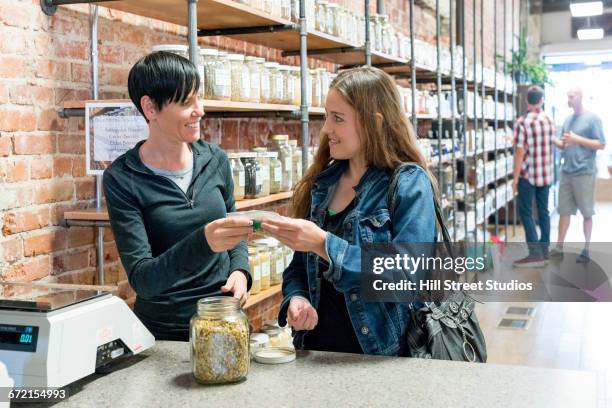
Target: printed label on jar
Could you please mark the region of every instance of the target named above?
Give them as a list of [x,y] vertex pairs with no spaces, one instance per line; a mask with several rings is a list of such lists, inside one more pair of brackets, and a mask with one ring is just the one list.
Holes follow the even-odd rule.
[[239,187],[244,187],[245,185],[245,173],[244,171],[240,171],[238,175]]
[[215,78],[216,86],[223,87],[221,86],[225,87],[230,84],[230,73],[225,69],[221,68],[217,68],[216,70],[215,68]]
[[266,262],[262,264],[262,269],[261,274],[262,277],[266,277],[270,276],[270,263],[268,262]]
[[256,266],[252,269],[254,269],[253,274],[254,275],[253,278],[255,280],[261,280],[261,273],[260,266]]
[[285,158],[285,167],[286,171],[291,171],[292,169],[292,158],[288,157],[289,158]]
[[270,180],[270,169],[269,167],[265,167],[262,169],[264,180]]
[[276,271],[277,275],[281,275],[284,270],[284,260],[282,259],[278,259],[276,262]]
[[262,170],[258,170],[257,172],[256,170],[256,185],[262,185],[265,179],[264,180],[264,175]]
[[251,85],[250,82],[250,74],[247,72],[243,72],[241,76],[242,78],[242,83],[243,91],[242,89],[245,98],[249,98],[250,96]]
[[281,182],[282,178],[282,168],[280,167],[276,167],[274,170],[274,181],[277,182]]

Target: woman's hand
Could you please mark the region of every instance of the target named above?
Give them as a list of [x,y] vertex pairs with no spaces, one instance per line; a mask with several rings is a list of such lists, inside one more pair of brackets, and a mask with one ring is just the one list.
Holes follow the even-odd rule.
[[247,279],[243,271],[237,270],[231,273],[225,285],[221,287],[221,292],[225,293],[229,292],[233,292],[233,297],[239,299],[241,305],[244,305],[248,297],[247,288]]
[[318,316],[317,312],[307,299],[299,296],[295,296],[290,299],[287,315],[287,322],[297,331],[314,329],[318,322]]
[[267,219],[262,224],[262,228],[271,236],[275,238],[295,251],[315,253],[325,260],[329,261],[325,250],[326,232],[310,221],[285,217],[277,219]]
[[230,217],[216,220],[208,224],[204,228],[204,234],[210,248],[215,252],[222,252],[236,247],[240,241],[248,240],[253,233],[253,223],[251,219],[240,217]]

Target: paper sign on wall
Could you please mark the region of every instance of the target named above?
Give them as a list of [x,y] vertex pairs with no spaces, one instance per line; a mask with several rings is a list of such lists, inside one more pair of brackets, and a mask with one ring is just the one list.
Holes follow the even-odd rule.
[[85,105],[86,126],[86,163],[88,175],[102,174],[104,170],[117,158],[133,147],[140,141],[148,137],[148,125],[142,116],[131,102],[92,102]]

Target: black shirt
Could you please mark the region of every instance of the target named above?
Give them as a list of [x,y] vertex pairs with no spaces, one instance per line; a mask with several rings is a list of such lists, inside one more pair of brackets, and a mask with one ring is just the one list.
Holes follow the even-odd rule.
[[[364,353],[359,343],[349,316],[344,295],[333,287],[332,283],[322,277],[321,273],[330,267],[325,260],[320,259],[318,271],[321,284],[320,299],[317,309],[318,319],[318,325],[311,331],[307,332],[304,338],[304,348],[311,350],[329,351],[355,353]],[[342,211],[333,215],[326,212],[323,229],[336,235],[342,236],[344,219],[354,206],[354,200]]]

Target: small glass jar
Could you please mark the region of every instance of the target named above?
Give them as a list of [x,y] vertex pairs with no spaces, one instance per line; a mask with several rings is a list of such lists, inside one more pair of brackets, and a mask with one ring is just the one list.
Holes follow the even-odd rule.
[[278,152],[268,152],[268,156],[270,163],[270,194],[275,194],[280,192],[282,183],[282,164],[278,157]]
[[291,19],[291,0],[281,0],[281,4],[280,7],[281,13],[280,17],[284,19],[289,20]]
[[235,101],[246,102],[250,101],[250,76],[249,67],[244,62],[244,55],[238,54],[230,54],[228,58],[230,62],[231,74],[231,100]]
[[263,147],[259,147],[252,150],[257,154],[257,160],[260,166],[260,175],[257,176],[262,179],[262,188],[260,194],[256,197],[262,197],[270,195],[270,179],[271,181],[270,172],[270,163],[267,148]]
[[249,70],[250,78],[249,85],[250,83],[250,89],[249,100],[256,103],[260,102],[261,94],[261,65],[258,61],[257,57],[249,56],[245,58],[245,63]]
[[251,295],[259,293],[261,290],[261,266],[258,249],[255,246],[249,245],[247,250],[248,250],[249,267],[251,272],[252,280],[252,284],[250,292]]
[[273,10],[273,0],[263,0],[263,10],[265,13],[272,14]]
[[241,158],[245,171],[245,198],[252,199],[259,196],[263,187],[263,183],[260,165],[259,164],[256,158],[256,153],[241,153]]
[[295,77],[293,74],[293,67],[289,66],[282,66],[283,69],[281,71],[283,75],[283,104],[293,104],[295,96],[295,87],[294,85]]
[[317,68],[317,77],[319,81],[320,90],[321,98],[321,102],[319,106],[324,107],[328,92],[331,81],[330,80],[329,72],[324,68]]
[[301,78],[300,67],[292,67],[290,73],[293,79],[293,98],[291,102],[294,105],[301,105]]
[[236,201],[243,200],[245,196],[245,169],[243,164],[238,153],[231,152],[233,153],[228,153],[228,157],[230,161],[230,166],[232,171],[233,183],[234,198]]
[[259,58],[257,62],[261,64],[260,101],[262,103],[271,103],[271,80],[270,71],[268,65],[263,58]]
[[274,239],[270,239],[268,243],[272,256],[271,267],[272,267],[271,276],[271,285],[277,285],[282,283],[282,279],[283,273],[285,269],[284,264],[285,264],[284,253],[281,243]]
[[214,66],[214,77],[215,83],[214,88],[214,99],[221,100],[230,100],[232,95],[231,90],[231,71],[229,67],[229,63],[228,54],[225,52],[218,52],[217,60]]
[[[266,103],[282,103],[280,102],[282,95],[282,86],[283,84],[282,77],[279,71],[279,64],[274,62],[269,62],[265,64],[267,71],[267,76],[269,83],[269,97]],[[262,85],[262,91],[264,88]]]
[[301,0],[291,0],[291,21],[295,23],[299,23],[299,1]]
[[249,325],[248,320],[241,308],[239,299],[227,296],[216,296],[198,300],[196,314],[190,319],[190,356],[193,375],[198,382],[206,384],[216,384],[236,382],[242,380],[247,376],[250,362],[249,343]]
[[311,69],[310,72],[311,96],[312,97],[311,104],[314,107],[320,107],[322,104],[321,88],[320,79],[320,72],[316,69]]
[[159,44],[152,47],[152,52],[164,51],[176,54],[189,60],[189,47],[185,45],[177,44]]
[[333,3],[328,5],[327,9],[328,9],[327,16],[328,26],[327,24],[328,34],[335,36],[338,36],[338,31],[339,5]]
[[202,82],[202,88],[204,89],[203,96],[206,99],[215,99],[215,67],[217,63],[218,55],[218,50],[202,48],[200,51],[200,62],[199,71]]
[[346,30],[346,20],[347,12],[344,8],[340,7],[339,7],[337,12],[338,16],[336,22],[337,26],[338,36],[343,39],[347,37]]
[[292,189],[302,177],[302,157],[301,150],[298,146],[298,141],[294,139],[287,141],[292,150],[292,180],[293,182]]
[[256,240],[254,243],[259,252],[259,256],[261,265],[261,291],[269,289],[270,285],[270,269],[271,271],[270,262],[270,253],[268,247],[266,243],[260,240]]
[[284,246],[283,248],[284,254],[285,264],[284,269],[288,268],[290,264],[293,259],[294,251],[290,248],[288,246]]
[[315,29],[322,32],[327,32],[327,12],[328,2],[325,0],[316,0],[316,12]]
[[288,143],[288,135],[273,135],[269,146],[270,150],[278,152],[282,167],[282,179],[280,191],[283,192],[290,191],[293,185],[292,176],[293,160],[291,148]]

